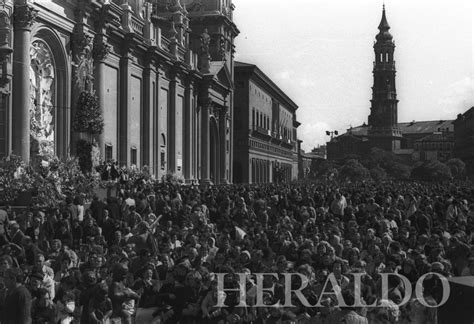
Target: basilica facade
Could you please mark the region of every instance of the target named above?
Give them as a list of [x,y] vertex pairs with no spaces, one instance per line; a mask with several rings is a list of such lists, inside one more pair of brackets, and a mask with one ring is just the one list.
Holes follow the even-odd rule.
[[198,180],[203,182],[224,183],[232,180],[233,118],[233,67],[234,39],[239,32],[233,21],[233,5],[230,0],[157,0],[151,1],[129,0],[36,0],[7,0],[0,4],[0,155],[18,154],[26,161],[49,154],[65,157],[75,154],[76,144],[82,135],[72,129],[72,120],[80,106],[76,104],[81,94],[87,92],[97,95],[104,122],[103,133],[93,136],[102,160],[114,160],[120,165],[148,166],[157,179],[169,172],[181,175],[188,181]]

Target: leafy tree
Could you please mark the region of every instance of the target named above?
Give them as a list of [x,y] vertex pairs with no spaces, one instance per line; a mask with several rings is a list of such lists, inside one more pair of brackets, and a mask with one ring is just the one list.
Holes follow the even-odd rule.
[[417,164],[413,169],[411,174],[411,178],[421,180],[447,180],[453,178],[449,167],[445,164],[441,162],[436,160],[437,161],[425,161],[427,162]]
[[453,177],[458,179],[462,178],[465,174],[466,170],[466,164],[461,160],[457,158],[449,159],[446,163],[450,170]]
[[370,174],[367,168],[366,168],[358,161],[354,159],[350,159],[343,165],[339,171],[339,174],[342,179],[357,180],[361,180],[366,179],[370,177]]
[[370,170],[370,175],[374,181],[381,181],[386,179],[387,178],[387,174],[385,170],[382,168],[378,166],[375,167],[371,169]]
[[408,165],[401,163],[395,162],[388,165],[386,170],[388,175],[396,179],[404,180],[409,179],[411,174],[412,168]]
[[315,176],[324,176],[334,172],[334,170],[337,166],[335,162],[328,160],[317,159],[313,159],[311,162],[310,169],[310,173],[314,175]]

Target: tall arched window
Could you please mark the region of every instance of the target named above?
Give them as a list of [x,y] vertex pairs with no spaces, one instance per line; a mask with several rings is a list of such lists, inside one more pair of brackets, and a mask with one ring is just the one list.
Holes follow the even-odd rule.
[[35,40],[31,46],[30,51],[30,57],[31,61],[30,70],[30,98],[31,102],[30,115],[30,132],[32,140],[31,144],[34,154],[43,155],[55,155],[55,137],[56,115],[55,106],[55,64],[51,50],[47,44],[41,40]]
[[252,111],[252,129],[255,129],[255,108],[253,108]]

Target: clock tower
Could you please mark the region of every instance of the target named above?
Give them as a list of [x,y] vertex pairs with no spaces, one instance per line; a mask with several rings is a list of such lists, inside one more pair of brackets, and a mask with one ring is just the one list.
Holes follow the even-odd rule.
[[390,27],[386,18],[385,7],[384,5],[381,22],[378,26],[379,32],[376,36],[376,41],[374,45],[375,59],[373,71],[374,82],[372,89],[371,111],[368,119],[369,129],[368,133],[370,145],[376,147],[392,152],[400,149],[401,132],[398,126],[398,103],[396,91],[395,77],[396,73],[394,57],[394,53],[395,45],[392,36],[389,31]]

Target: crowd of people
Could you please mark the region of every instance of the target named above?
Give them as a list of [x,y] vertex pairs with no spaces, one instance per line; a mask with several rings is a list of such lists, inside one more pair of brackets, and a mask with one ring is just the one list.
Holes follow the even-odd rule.
[[[439,304],[443,293],[439,278],[431,274],[423,283],[423,303],[414,291],[408,302],[401,306],[407,287],[397,275],[388,278],[388,294],[381,294],[381,273],[398,273],[414,284],[421,275],[431,272],[446,276],[474,276],[474,187],[468,184],[458,185],[412,182],[368,182],[203,186],[162,183],[120,181],[116,196],[102,199],[97,196],[86,206],[83,197],[68,197],[55,208],[44,209],[33,206],[24,209],[0,208],[0,324],[43,323],[212,323],[437,323],[437,308],[426,306]],[[308,279],[303,294],[311,304],[320,303],[320,307],[307,307],[292,294],[291,307],[285,306],[284,277],[266,276],[263,283],[265,288],[275,287],[262,293],[266,307],[255,307],[256,273],[301,273]],[[354,307],[354,273],[362,273],[361,297],[364,303],[378,307]],[[228,289],[238,287],[240,273],[246,273],[247,307],[239,307],[239,292]],[[225,291],[218,290],[216,273],[225,273]],[[336,278],[338,288],[326,282],[331,273]],[[334,292],[339,292],[347,304],[342,306]],[[217,305],[218,298],[225,300],[224,305]],[[272,307],[279,300],[282,306]],[[292,282],[297,288],[302,282]]]

